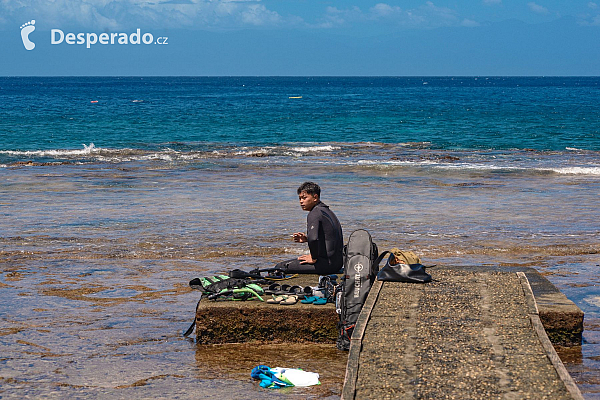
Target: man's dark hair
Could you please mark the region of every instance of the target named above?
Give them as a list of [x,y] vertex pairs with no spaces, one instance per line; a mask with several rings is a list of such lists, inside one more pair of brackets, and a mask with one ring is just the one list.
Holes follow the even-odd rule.
[[317,195],[320,199],[320,194],[321,190],[318,184],[317,184],[313,182],[303,182],[305,183],[301,184],[297,191],[298,196],[301,192],[305,192],[308,194],[313,195]]

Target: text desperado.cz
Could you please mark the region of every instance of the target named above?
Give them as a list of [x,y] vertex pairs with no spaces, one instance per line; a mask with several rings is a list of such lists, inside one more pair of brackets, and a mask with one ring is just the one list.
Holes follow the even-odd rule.
[[154,37],[151,33],[141,34],[140,28],[135,32],[130,34],[122,33],[102,33],[98,34],[94,33],[69,33],[65,34],[61,29],[51,29],[51,44],[54,45],[64,43],[71,45],[80,45],[85,44],[88,49],[94,44],[109,45],[120,44],[118,45],[137,44],[153,44],[168,45],[168,37],[158,37],[155,42]]

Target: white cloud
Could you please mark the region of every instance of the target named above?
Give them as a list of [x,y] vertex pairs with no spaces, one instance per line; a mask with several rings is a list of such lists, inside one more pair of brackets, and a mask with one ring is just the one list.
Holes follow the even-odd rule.
[[467,19],[466,18],[461,22],[461,26],[468,27],[477,27],[481,25],[477,22],[473,20]]
[[549,12],[547,8],[543,6],[539,5],[534,2],[529,2],[528,5],[529,9],[533,12],[539,14],[548,14]]
[[433,2],[427,1],[425,5],[420,9],[425,11],[425,13],[431,16],[435,16],[448,21],[455,21],[457,18],[457,12],[449,8],[443,7],[439,7],[435,6]]
[[[232,29],[253,26],[276,26],[282,24],[285,19],[275,11],[269,9],[258,0],[92,0],[33,0],[26,3],[20,0],[0,0],[0,13],[8,23],[17,23],[35,18],[43,29],[65,26],[79,26],[83,29],[113,31],[119,29],[143,27],[169,28]],[[297,24],[299,17],[290,17],[290,23]]]
[[423,5],[416,8],[404,10],[397,6],[392,6],[386,3],[379,3],[372,7],[366,12],[355,6],[347,9],[339,9],[335,7],[327,7],[323,21],[318,27],[329,28],[343,25],[352,22],[362,21],[363,22],[373,21],[405,27],[433,28],[445,26],[477,26],[477,22],[467,19],[463,19],[459,18],[458,12],[452,9],[445,7],[438,7],[432,1],[428,1]]
[[328,6],[325,11],[325,15],[322,22],[317,26],[324,28],[330,28],[343,25],[349,22],[366,19],[366,17],[363,13],[359,8],[355,6],[351,8],[347,9],[339,9],[336,7]]
[[[391,26],[410,28],[434,28],[446,26],[461,26],[470,27],[479,25],[475,20],[463,18],[454,8],[436,6],[433,1],[427,1],[420,6],[406,9],[382,1],[369,8],[364,10],[356,6],[342,7],[328,6],[317,25],[307,23],[300,17],[292,15],[283,16],[258,0],[49,0],[0,0],[0,26],[15,24],[19,25],[28,20],[37,19],[40,29],[59,28],[76,28],[84,30],[107,31],[115,31],[134,28],[190,28],[214,30],[235,29],[250,27],[269,27],[292,26],[332,28],[354,24],[384,24]],[[481,0],[487,3],[501,3],[502,0]]]
[[596,3],[592,2],[588,2],[587,6],[591,9],[595,9],[599,7],[598,6]]
[[600,15],[585,14],[581,14],[576,17],[578,17],[577,24],[583,26],[600,26]]
[[375,17],[387,17],[395,15],[402,13],[402,9],[397,6],[391,6],[387,4],[383,3],[379,3],[370,9],[370,14]]
[[242,21],[247,24],[258,26],[263,25],[275,25],[281,22],[282,19],[280,15],[276,12],[268,10],[264,5],[260,4],[254,4],[247,8],[241,13],[242,17]]

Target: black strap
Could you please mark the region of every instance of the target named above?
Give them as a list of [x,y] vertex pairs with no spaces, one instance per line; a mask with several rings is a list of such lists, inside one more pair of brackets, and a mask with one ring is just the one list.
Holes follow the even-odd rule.
[[196,324],[196,320],[194,317],[194,320],[190,326],[183,335],[184,337],[188,337],[194,330]]
[[264,272],[271,272],[278,271],[282,271],[280,268],[272,267],[268,268],[260,269],[257,268],[250,271],[249,270],[249,274],[258,275],[259,275]]
[[236,269],[229,271],[228,275],[232,278],[241,279],[249,278],[256,279],[262,279],[262,277],[259,273],[247,272],[240,269]]
[[231,290],[223,290],[225,291],[220,291],[222,292],[212,294],[207,297],[210,300],[216,300],[218,297],[223,296],[229,296],[233,295],[233,291]]
[[196,306],[196,309],[193,322],[192,323],[189,328],[185,331],[183,335],[184,337],[188,337],[194,330],[196,323],[196,319],[197,313],[201,299],[202,299],[202,293],[200,297]]
[[385,251],[379,255],[375,261],[374,260],[373,266],[376,267],[380,264],[384,257],[388,254],[390,254],[390,251]]

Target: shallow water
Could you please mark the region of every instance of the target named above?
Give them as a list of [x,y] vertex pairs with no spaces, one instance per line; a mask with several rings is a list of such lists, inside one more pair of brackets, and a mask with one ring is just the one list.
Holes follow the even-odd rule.
[[[310,178],[323,186],[323,201],[329,204],[343,223],[345,235],[362,226],[370,230],[381,249],[397,246],[418,251],[425,262],[452,265],[520,265],[536,267],[586,312],[585,331],[582,349],[561,353],[586,398],[597,398],[600,387],[600,292],[598,211],[595,205],[600,181],[595,175],[532,174],[490,170],[439,170],[421,165],[399,166],[345,165],[323,154],[308,154],[293,161],[293,168],[267,156],[218,159],[210,169],[197,162],[152,161],[88,162],[79,165],[21,166],[6,167],[0,177],[1,218],[0,291],[3,301],[0,322],[0,395],[9,398],[66,396],[79,398],[106,397],[208,398],[212,397],[265,398],[278,395],[260,388],[248,377],[252,367],[261,364],[301,368],[322,374],[321,387],[287,391],[286,397],[337,398],[340,394],[346,355],[329,346],[265,346],[246,345],[202,347],[180,336],[190,323],[198,295],[186,285],[191,278],[235,267],[266,267],[283,258],[303,253],[304,247],[289,240],[290,233],[304,229],[305,215],[298,206],[294,187]],[[319,170],[310,166],[321,162]]]

